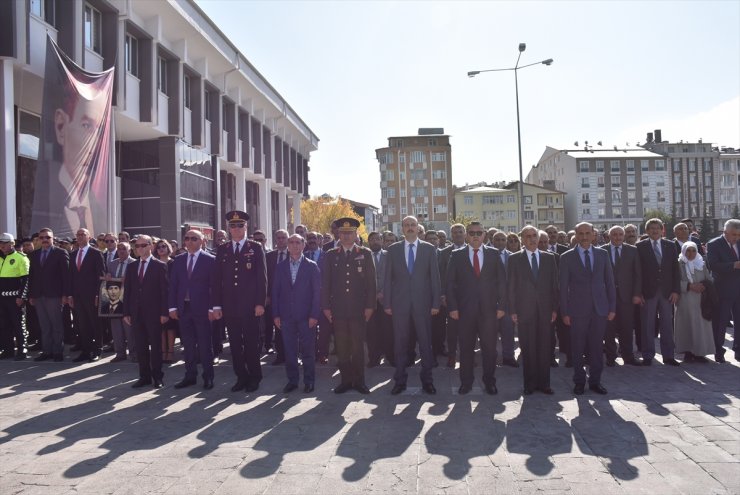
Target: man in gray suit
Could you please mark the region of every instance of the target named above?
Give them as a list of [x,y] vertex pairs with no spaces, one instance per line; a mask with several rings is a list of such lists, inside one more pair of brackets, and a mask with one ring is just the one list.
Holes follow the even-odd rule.
[[418,223],[416,217],[408,216],[401,221],[405,240],[391,245],[388,249],[388,258],[385,270],[383,301],[386,314],[392,316],[396,365],[395,384],[391,393],[395,396],[406,389],[407,374],[406,370],[408,342],[413,329],[417,339],[422,362],[421,379],[423,391],[429,394],[436,394],[432,378],[432,370],[435,360],[431,345],[431,317],[439,313],[441,289],[436,247],[418,239]]
[[641,266],[637,248],[624,243],[625,231],[621,226],[613,226],[609,231],[610,243],[602,246],[609,254],[610,263],[613,271],[617,298],[616,315],[615,319],[607,323],[605,340],[606,362],[607,366],[614,366],[617,355],[617,346],[615,342],[616,337],[619,341],[619,350],[625,364],[636,365],[641,365],[641,362],[635,359],[633,347],[634,341],[635,305],[639,305],[641,301],[640,297],[642,290]]
[[586,378],[583,356],[588,356],[590,390],[602,395],[608,392],[600,383],[603,366],[603,344],[606,322],[615,319],[616,297],[612,270],[606,251],[592,245],[595,233],[592,224],[582,221],[576,227],[577,246],[563,254],[560,259],[559,269],[561,309],[563,322],[571,327],[571,355],[574,368],[574,394],[579,395],[584,393]]
[[370,232],[368,236],[368,245],[372,253],[376,271],[377,305],[376,309],[368,323],[366,339],[368,354],[368,369],[380,364],[381,357],[385,357],[386,362],[394,366],[393,333],[390,319],[383,309],[383,295],[386,259],[387,259],[387,251],[382,248],[383,240],[380,232]]

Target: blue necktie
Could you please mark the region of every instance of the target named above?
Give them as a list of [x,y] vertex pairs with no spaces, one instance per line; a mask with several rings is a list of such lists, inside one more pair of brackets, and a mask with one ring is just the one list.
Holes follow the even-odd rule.
[[413,268],[415,259],[414,254],[414,244],[409,244],[408,265],[408,270],[410,275],[413,274]]
[[532,271],[535,279],[537,279],[538,275],[538,269],[539,271],[537,258],[535,253],[533,252],[531,256],[531,261],[532,259],[531,265]]
[[48,250],[44,249],[45,250],[42,250],[41,260],[40,261],[41,265],[44,265],[48,254]]
[[592,267],[590,257],[589,250],[585,250],[584,252],[585,264],[586,269],[590,275],[592,272]]
[[653,241],[653,248],[656,258],[658,264],[659,266],[662,262],[662,257],[658,244],[659,241]]

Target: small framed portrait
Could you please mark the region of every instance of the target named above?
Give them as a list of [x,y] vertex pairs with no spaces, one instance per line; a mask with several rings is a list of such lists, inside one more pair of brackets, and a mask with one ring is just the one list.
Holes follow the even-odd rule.
[[99,292],[98,316],[108,318],[123,318],[123,306],[124,290],[123,279],[119,278],[112,278],[108,280],[101,280]]

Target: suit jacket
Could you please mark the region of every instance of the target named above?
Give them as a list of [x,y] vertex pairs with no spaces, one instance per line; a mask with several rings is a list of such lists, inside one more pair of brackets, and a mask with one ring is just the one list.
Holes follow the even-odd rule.
[[110,314],[123,315],[123,301],[120,301],[113,309],[111,313],[111,307],[110,302],[105,302],[101,304],[101,308],[100,313],[103,314]]
[[265,255],[261,243],[245,240],[238,254],[234,254],[233,243],[229,242],[218,247],[212,280],[211,293],[211,307],[220,307],[226,317],[254,317],[255,306],[265,306],[267,293],[267,276]]
[[141,259],[127,266],[124,284],[124,304],[123,315],[136,318],[140,317],[150,321],[159,320],[159,316],[168,316],[168,267],[165,263],[153,257],[149,261],[142,281],[139,280],[138,272],[141,264]]
[[618,301],[622,303],[631,303],[632,297],[640,296],[642,292],[642,270],[638,253],[636,247],[623,243],[620,247],[620,255],[619,262],[614,266],[614,245],[610,243],[601,247],[608,252],[610,265],[615,276],[614,278]]
[[[124,278],[126,270],[127,265],[136,261],[136,259],[129,256],[126,260],[122,261],[120,259],[116,259],[109,263],[107,269],[107,273],[116,278]],[[119,274],[119,267],[124,266],[120,270],[120,277]]]
[[271,299],[272,303],[272,318],[280,317],[282,321],[300,322],[306,321],[310,318],[319,319],[320,314],[321,278],[319,269],[317,264],[304,256],[299,266],[295,282],[291,281],[290,262],[281,263],[277,265],[273,282]]
[[[441,286],[441,290],[442,296],[446,294],[447,275],[447,271],[452,251],[458,249],[454,244],[450,244],[450,245],[438,250],[438,265],[440,277]],[[467,248],[467,243],[462,246]]]
[[[730,300],[737,300],[740,296],[740,270],[734,268],[734,264],[737,260],[724,236],[720,236],[710,241],[707,245],[707,253],[706,262],[713,275],[715,285],[719,294],[719,299]],[[737,242],[737,250],[740,251],[740,241]]]
[[574,248],[561,255],[559,267],[560,293],[560,309],[563,316],[577,317],[591,315],[594,310],[598,316],[607,316],[608,313],[616,311],[616,296],[612,268],[606,251],[597,247],[592,247],[592,273],[589,274],[581,259],[578,249]]
[[71,293],[70,292],[69,255],[68,251],[52,246],[42,267],[41,260],[42,249],[34,250],[30,255],[29,288],[29,297],[34,298],[47,297],[60,298]]
[[679,253],[676,249],[676,244],[670,240],[660,239],[661,251],[661,262],[659,266],[652,245],[652,240],[648,238],[637,243],[636,247],[639,254],[642,271],[642,295],[646,300],[655,297],[659,290],[666,299],[672,293],[680,294],[680,275],[678,261]]
[[447,270],[446,297],[448,311],[459,311],[464,315],[475,314],[482,311],[494,317],[497,310],[506,311],[506,273],[498,250],[492,247],[481,246],[483,261],[480,276],[476,277],[469,255],[469,247],[458,249],[452,252]]
[[[280,251],[276,250],[268,251],[265,255],[267,276],[267,296],[271,298],[272,290],[272,286],[275,272],[278,261],[277,262]],[[289,254],[286,247],[284,260],[287,260],[289,258]]]
[[[387,251],[383,249],[378,250],[379,256],[378,260],[375,264],[376,280],[376,293],[381,295],[384,288],[385,274],[385,265],[387,262]],[[374,262],[375,260],[376,253],[372,253]]]
[[322,246],[322,250],[326,252],[339,246],[340,245],[338,240],[331,241],[333,242],[323,244]]
[[77,258],[79,249],[72,251],[69,258],[70,290],[70,294],[74,299],[93,300],[98,295],[101,279],[104,275],[105,271],[104,259],[102,253],[97,249],[89,246],[78,271],[77,266]]
[[317,249],[318,254],[318,258],[317,259],[313,259],[313,253],[307,249],[305,249],[303,253],[309,260],[313,261],[318,264],[324,256],[325,252],[323,249]]
[[549,322],[553,312],[557,311],[559,303],[559,282],[558,267],[555,261],[555,255],[549,252],[539,251],[538,277],[535,279],[526,250],[521,250],[510,255],[507,266],[508,294],[509,313],[517,315],[518,320],[524,322],[535,319],[539,314],[540,322]]
[[[568,246],[559,243],[554,246],[556,246],[556,250],[554,254],[562,255],[563,254],[570,249]],[[548,252],[550,252],[549,249]]]
[[195,314],[201,316],[207,316],[210,306],[210,294],[215,263],[215,257],[205,251],[201,251],[193,268],[192,274],[188,277],[189,252],[183,253],[175,257],[169,272],[169,284],[168,309],[176,308],[180,316],[184,312],[185,300],[189,297],[190,304],[189,309]]
[[332,249],[326,253],[321,270],[321,309],[330,309],[334,318],[354,318],[364,315],[364,309],[376,309],[376,302],[377,298],[375,267],[370,249],[355,245],[348,259],[342,247]]
[[395,312],[409,312],[414,311],[429,314],[432,309],[439,309],[442,292],[437,255],[437,249],[429,243],[419,240],[412,275],[408,271],[405,248],[405,241],[400,241],[389,246],[383,294],[384,298],[383,304],[386,309],[391,309]]

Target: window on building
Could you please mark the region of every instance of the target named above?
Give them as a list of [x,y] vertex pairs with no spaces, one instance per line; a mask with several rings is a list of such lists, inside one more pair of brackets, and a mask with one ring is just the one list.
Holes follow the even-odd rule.
[[387,197],[390,198],[395,198],[396,196],[396,190],[393,188],[387,188]]
[[395,146],[398,147],[403,147],[404,145],[404,141],[401,139],[397,139],[395,142]]
[[627,160],[626,163],[626,168],[628,173],[634,173],[635,171],[635,161],[633,160]]
[[516,202],[516,198],[515,195],[507,195],[507,203],[514,203]]
[[127,72],[137,77],[139,76],[138,43],[138,39],[130,34],[126,34],[124,50],[124,58],[125,68]]
[[711,187],[712,183],[712,177],[710,173],[705,173],[704,176],[704,186],[707,187]]
[[665,178],[663,177],[658,177],[656,180],[656,188],[664,188],[665,186]]
[[640,160],[641,171],[645,172],[649,171],[649,161],[647,160]]
[[597,195],[597,202],[600,203],[605,203],[605,193],[603,192],[598,192]]
[[437,162],[444,162],[446,159],[446,153],[444,152],[439,152],[435,153],[432,153],[432,161]]
[[673,175],[673,186],[676,188],[680,188],[681,186],[681,176],[679,175]]
[[612,173],[618,173],[620,170],[620,164],[619,160],[611,160],[610,163],[610,169]]
[[605,218],[605,208],[598,208],[598,218],[601,219]]
[[433,174],[433,179],[436,179],[441,180],[446,179],[447,175],[446,174],[446,170],[442,169],[438,169],[433,171],[432,176]]
[[421,151],[414,151],[412,152],[411,161],[413,163],[424,163],[425,161],[425,154]]
[[420,203],[414,203],[413,206],[414,215],[420,218],[428,216],[428,207],[426,204]]
[[447,190],[444,188],[434,188],[433,191],[433,196],[438,197],[443,197],[447,195]]
[[628,216],[631,217],[636,217],[637,215],[637,207],[635,206],[629,206],[628,209]]
[[713,202],[713,192],[711,188],[705,188],[704,190],[705,198],[705,202],[709,203]]
[[720,177],[720,187],[735,187],[735,184],[734,175],[728,174],[722,174]]
[[582,218],[585,219],[590,219],[591,215],[591,209],[589,208],[583,208],[582,211]]
[[597,179],[597,187],[600,188],[604,188],[605,186],[605,180],[604,176],[599,176]]
[[400,214],[403,215],[407,215],[407,206],[404,204],[400,206]]
[[582,193],[582,198],[581,202],[585,204],[588,203],[590,203],[590,194],[588,193]]
[[31,0],[30,9],[31,13],[44,20],[48,24],[55,26],[55,0]]
[[38,160],[39,145],[41,134],[41,121],[40,117],[21,110],[18,113],[18,144],[17,155],[35,160]]
[[604,173],[604,161],[600,160],[597,160],[596,163],[596,172]]
[[183,103],[185,108],[191,109],[191,81],[190,76],[184,74],[183,81]]
[[660,202],[665,202],[666,200],[664,191],[657,191],[657,201]]
[[581,187],[584,188],[589,188],[590,186],[590,181],[588,177],[582,177],[582,182]]
[[614,191],[614,189],[611,193],[612,203],[621,203],[622,201],[622,196],[621,191]]
[[410,187],[410,192],[411,196],[416,197],[425,197],[427,192],[425,188],[423,187],[412,187],[411,189]]
[[204,117],[206,121],[212,122],[212,117],[211,98],[211,94],[207,89],[204,93]]
[[440,214],[447,213],[448,209],[446,204],[439,204],[433,206],[433,212],[436,214]]
[[723,172],[727,172],[732,171],[731,165],[731,161],[729,160],[721,160],[721,169]]
[[399,181],[405,181],[406,179],[406,175],[404,171],[399,171]]
[[636,180],[634,175],[628,175],[627,178],[627,187],[633,189],[636,187]]
[[696,170],[696,161],[694,158],[690,158],[689,160],[688,167],[688,171],[691,172],[695,172]]
[[665,171],[666,169],[665,160],[659,159],[661,160],[655,160],[655,170],[658,171]]
[[704,158],[703,161],[703,169],[706,173],[707,172],[711,171],[711,164],[712,160],[709,158]]
[[681,203],[682,201],[682,191],[678,190],[675,190],[674,193],[674,203]]
[[611,186],[614,187],[619,187],[621,184],[621,177],[619,176],[611,176]]
[[694,174],[690,174],[692,175],[689,175],[689,187],[696,187],[697,184],[696,177]]
[[84,9],[84,27],[85,47],[99,54],[102,54],[101,37],[101,14],[99,11],[88,4],[85,4]]
[[404,164],[406,163],[406,153],[402,153],[404,152],[400,153],[399,154],[399,163]]
[[429,138],[428,141],[428,146],[437,146],[437,139],[435,138]]
[[532,196],[530,195],[525,195],[527,196],[523,196],[523,204],[527,204],[531,205],[532,203]]
[[167,60],[160,56],[158,56],[157,61],[157,89],[162,93],[166,95],[168,94],[167,65]]
[[636,203],[636,191],[629,191],[627,192],[628,198],[628,203]]
[[411,170],[409,175],[411,180],[424,180],[425,178],[425,171],[422,169],[418,170]]
[[643,192],[643,203],[647,203],[650,202],[650,196],[648,192]]
[[529,221],[534,220],[534,211],[524,211],[524,220]]
[[407,192],[405,188],[401,188],[399,191],[400,194],[398,195],[402,198],[405,198],[407,196]]
[[388,204],[386,207],[386,211],[384,212],[388,215],[395,215],[396,213],[396,205],[394,204]]
[[579,161],[579,171],[582,172],[589,172],[589,162],[587,161]]

